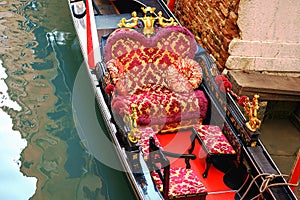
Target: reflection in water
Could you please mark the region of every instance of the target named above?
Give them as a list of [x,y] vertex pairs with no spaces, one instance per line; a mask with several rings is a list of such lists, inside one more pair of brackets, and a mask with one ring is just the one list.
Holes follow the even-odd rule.
[[[123,173],[114,170],[106,166],[94,157],[82,144],[77,132],[72,113],[72,88],[78,69],[82,62],[82,58],[77,43],[73,44],[74,33],[66,1],[27,0],[17,1],[9,0],[0,4],[0,32],[3,37],[0,38],[0,55],[3,60],[3,65],[7,70],[8,77],[4,80],[8,87],[8,95],[21,106],[20,110],[2,106],[2,109],[13,119],[13,129],[19,131],[21,135],[27,142],[27,146],[22,152],[20,160],[22,173],[27,177],[37,177],[36,190],[31,199],[133,199],[132,193]],[[6,184],[9,178],[5,179],[0,178],[0,186]],[[20,199],[28,199],[24,192]],[[113,154],[111,159],[117,159],[117,155]],[[88,117],[89,113],[79,113],[83,115]],[[59,40],[53,43],[53,38]],[[108,152],[112,152],[111,148]]]
[[[0,199],[6,200],[7,199],[23,199],[28,198],[33,195],[35,191],[36,179],[34,178],[27,178],[21,174],[19,170],[20,166],[19,158],[21,151],[26,147],[27,143],[25,139],[21,139],[20,133],[12,130],[12,122],[9,116],[2,111],[4,110],[0,110],[0,150],[0,161],[1,165],[0,172]],[[0,107],[5,110],[9,108],[15,110],[20,111],[20,106],[15,102],[10,99],[7,93],[7,87],[4,81],[7,77],[5,70],[2,66],[2,62],[0,59]],[[16,190],[18,191],[16,194]]]

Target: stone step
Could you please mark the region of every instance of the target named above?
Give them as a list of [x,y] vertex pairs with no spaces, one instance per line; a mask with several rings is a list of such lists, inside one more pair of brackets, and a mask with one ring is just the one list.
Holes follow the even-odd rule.
[[264,100],[269,101],[269,100],[280,101],[300,101],[300,77],[292,77],[272,75],[259,73],[260,72],[237,70],[228,70],[228,79],[232,82],[233,86],[233,90],[239,95],[246,95],[251,97],[255,94],[259,94],[260,100]]

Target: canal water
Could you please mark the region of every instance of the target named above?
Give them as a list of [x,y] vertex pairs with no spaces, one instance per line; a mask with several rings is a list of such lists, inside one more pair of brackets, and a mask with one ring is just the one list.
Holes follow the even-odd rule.
[[39,200],[52,199],[58,200],[63,199],[134,199],[133,193],[113,146],[110,142],[102,119],[96,106],[92,90],[85,74],[82,57],[71,20],[67,0],[19,0],[0,1],[0,132],[0,200],[35,199]]

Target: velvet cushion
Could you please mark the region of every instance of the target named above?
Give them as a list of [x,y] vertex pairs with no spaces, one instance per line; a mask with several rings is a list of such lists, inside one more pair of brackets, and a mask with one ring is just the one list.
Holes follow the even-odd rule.
[[162,130],[164,126],[170,124],[178,123],[177,126],[184,126],[185,121],[192,120],[193,123],[199,123],[200,119],[205,118],[207,110],[208,103],[203,91],[200,90],[192,91],[188,93],[176,93],[161,85],[155,85],[149,84],[139,89],[132,95],[126,97],[126,102],[131,105],[133,103],[138,105],[137,110],[138,119],[137,121],[138,125],[144,126],[147,125],[161,125],[160,127]]
[[175,61],[172,65],[168,67],[167,72],[166,81],[169,89],[170,89],[176,92],[181,93],[191,91],[196,89],[200,84],[202,80],[202,70],[199,64],[195,61],[187,58],[188,59],[179,59]]
[[137,117],[138,115],[137,124],[140,126],[149,126],[153,128],[155,132],[162,130],[167,130],[171,128],[176,128],[184,126],[190,126],[194,124],[198,124],[200,120],[205,118],[208,107],[208,102],[205,95],[203,91],[199,90],[194,91],[187,93],[176,93],[161,85],[148,84],[141,88],[136,91],[133,95],[127,96],[117,96],[112,99],[112,105],[111,105],[115,112],[123,116],[124,110],[130,111],[131,104],[137,104]]
[[236,152],[226,138],[218,126],[208,125],[196,125],[194,127],[209,152],[209,153],[214,154],[236,154]]
[[[169,195],[168,193],[170,199],[171,198],[184,195],[189,195],[202,193],[206,193],[207,191],[204,185],[203,184],[194,172],[193,170],[184,168],[176,167],[172,168],[170,168],[170,174]],[[163,187],[161,179],[159,177],[158,173],[154,172],[150,172],[159,190],[162,191]]]

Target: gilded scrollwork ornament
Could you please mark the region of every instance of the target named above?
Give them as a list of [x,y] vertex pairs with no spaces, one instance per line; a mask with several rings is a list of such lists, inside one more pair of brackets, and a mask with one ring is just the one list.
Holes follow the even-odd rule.
[[163,27],[169,26],[173,25],[174,26],[178,25],[172,17],[168,19],[162,16],[162,12],[160,11],[158,12],[157,17],[153,16],[156,9],[157,8],[147,7],[143,7],[141,8],[144,13],[144,17],[139,17],[137,16],[137,12],[132,12],[132,16],[130,19],[122,18],[119,24],[118,25],[119,27],[130,28],[134,28],[138,27],[139,23],[139,21],[142,21],[143,27],[143,34],[149,37],[155,32],[155,24],[157,24]]

